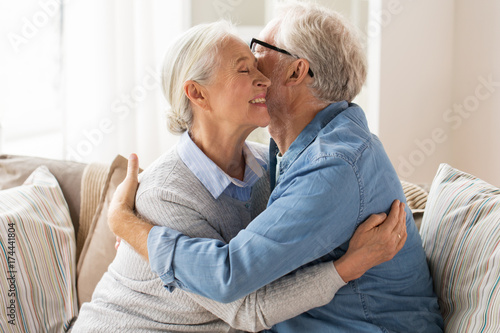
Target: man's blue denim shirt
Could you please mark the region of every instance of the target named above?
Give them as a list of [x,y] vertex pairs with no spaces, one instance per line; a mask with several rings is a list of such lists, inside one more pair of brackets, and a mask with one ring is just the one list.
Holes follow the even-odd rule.
[[[317,114],[296,139],[284,155],[279,169],[279,181],[269,199],[268,208],[227,244],[213,239],[193,239],[165,227],[153,227],[148,238],[148,250],[152,270],[157,273],[168,288],[177,287],[222,302],[230,302],[246,295],[305,264],[317,260],[335,260],[342,256],[348,248],[349,241],[357,226],[372,214],[384,211],[388,213],[394,199],[405,200],[400,181],[379,139],[370,133],[363,110],[356,105],[344,101],[332,104]],[[421,241],[410,210],[407,208],[407,240],[402,250],[390,261],[372,268],[360,278],[350,282],[340,290],[329,304],[312,310],[274,326],[272,332],[441,332],[443,325]],[[269,168],[273,175],[272,160]]]

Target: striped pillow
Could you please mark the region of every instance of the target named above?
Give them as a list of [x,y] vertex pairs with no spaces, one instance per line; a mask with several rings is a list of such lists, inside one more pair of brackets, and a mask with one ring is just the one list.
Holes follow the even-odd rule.
[[445,321],[445,329],[450,332],[499,332],[500,322],[500,190],[493,186],[473,176],[455,169],[442,163],[432,184],[420,231],[434,281],[434,288],[439,298],[441,310]]
[[67,205],[57,181],[45,166],[41,166],[33,172],[22,186],[0,191],[0,325],[3,332],[62,332],[72,317],[76,315],[77,308],[75,288],[75,246],[74,233]]

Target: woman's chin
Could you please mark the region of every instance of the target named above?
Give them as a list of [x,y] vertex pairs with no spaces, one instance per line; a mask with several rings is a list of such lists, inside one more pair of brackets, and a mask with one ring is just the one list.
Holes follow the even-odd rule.
[[256,122],[256,126],[259,127],[263,128],[268,126],[270,122],[270,117],[268,113],[264,114],[266,115],[262,115],[262,117],[259,117]]
[[[270,121],[270,117],[266,104],[262,104],[263,106],[264,107],[260,107],[256,110],[254,109],[252,113],[253,113],[253,115],[257,117],[259,123],[265,122],[269,123]],[[264,125],[264,127],[266,126],[268,125]],[[261,125],[258,126],[262,127]]]

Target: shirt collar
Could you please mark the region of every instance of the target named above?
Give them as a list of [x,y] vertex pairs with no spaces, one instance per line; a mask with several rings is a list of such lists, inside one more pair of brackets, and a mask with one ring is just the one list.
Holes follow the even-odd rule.
[[223,193],[226,188],[232,184],[239,187],[253,186],[263,175],[263,168],[267,167],[266,163],[253,148],[249,146],[245,143],[243,147],[243,154],[245,158],[245,173],[243,182],[228,175],[209,158],[201,150],[192,140],[186,131],[181,137],[177,149],[179,155],[181,159],[212,195],[216,199]]
[[348,108],[349,104],[345,101],[340,101],[329,105],[324,109],[317,113],[311,122],[307,125],[293,142],[281,160],[280,167],[284,172],[315,139],[318,135],[320,131],[340,113]]

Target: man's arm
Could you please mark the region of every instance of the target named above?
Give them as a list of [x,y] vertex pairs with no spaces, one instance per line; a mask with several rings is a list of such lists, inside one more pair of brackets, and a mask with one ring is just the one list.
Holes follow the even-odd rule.
[[[367,251],[357,249],[352,245],[357,238],[353,237],[349,250],[353,249],[355,260],[347,260],[347,255],[335,263],[337,269],[341,277],[347,281],[359,277],[368,269],[379,263],[392,258],[402,246],[406,237],[405,224],[396,218],[392,220],[389,218],[387,223],[380,226],[366,224],[358,229],[360,235],[367,236],[371,243],[364,241]],[[143,255],[147,258],[148,252],[144,242],[149,234],[151,239],[151,225],[135,217],[130,208],[133,204],[133,198],[137,184],[135,167],[133,163],[137,164],[137,159],[132,157],[130,161],[131,166],[126,181],[120,185],[110,210],[110,227],[117,235],[125,239]],[[160,230],[160,236],[153,240],[149,246],[153,246],[155,252],[160,254],[164,252],[170,255],[165,266],[169,268],[173,253],[171,251],[177,240],[182,239],[180,243],[184,246],[193,247],[200,251],[196,256],[207,251],[211,253],[219,248],[224,252],[229,250],[224,243],[211,240],[191,239],[175,231],[164,228],[154,227]],[[222,282],[234,287],[222,287],[227,291],[237,286],[246,285],[248,281],[235,284],[231,276],[229,280],[221,278]],[[402,215],[402,206],[395,204],[389,217]],[[219,298],[215,294],[214,299],[226,301],[233,300],[227,297],[238,297],[226,292]],[[174,279],[169,271],[161,277],[166,281]],[[197,271],[204,270],[202,261],[196,264]],[[304,262],[292,263],[292,269],[287,267],[287,271],[295,269],[294,265],[301,266]],[[217,271],[219,267],[207,266],[207,269]],[[245,276],[248,272],[238,272],[237,276]],[[374,248],[384,248],[382,252],[373,251]],[[179,281],[179,287],[184,287],[183,282]],[[254,270],[259,271],[258,263]],[[244,292],[243,296],[248,293],[246,288]],[[388,240],[389,238],[390,243],[383,243]],[[273,244],[264,244],[269,247]],[[256,238],[262,236],[257,234]],[[393,246],[386,246],[393,243]],[[262,237],[266,241],[270,240]],[[257,256],[256,261],[260,261]],[[214,293],[211,291],[206,294]],[[237,291],[235,294],[239,296]],[[265,272],[265,269],[260,271]]]
[[[331,261],[299,269],[281,278],[234,302],[223,304],[193,293],[187,293],[193,300],[234,328],[252,332],[267,329],[278,323],[296,316],[313,308],[322,306],[330,302],[339,288],[346,284],[334,268]],[[404,225],[405,213],[399,205],[395,205],[389,217],[384,214],[375,214],[359,227],[351,240],[351,245],[345,255],[334,263],[354,278],[363,275],[359,267],[371,267],[375,265],[374,258],[368,257],[374,252],[380,254],[376,259],[381,262],[391,259],[396,252],[389,253],[388,249],[396,246],[400,249],[403,245],[406,238],[406,231],[401,229],[404,239],[381,232],[382,222],[386,225],[396,222],[396,212],[400,209],[399,223]],[[386,256],[382,257],[383,252]]]

